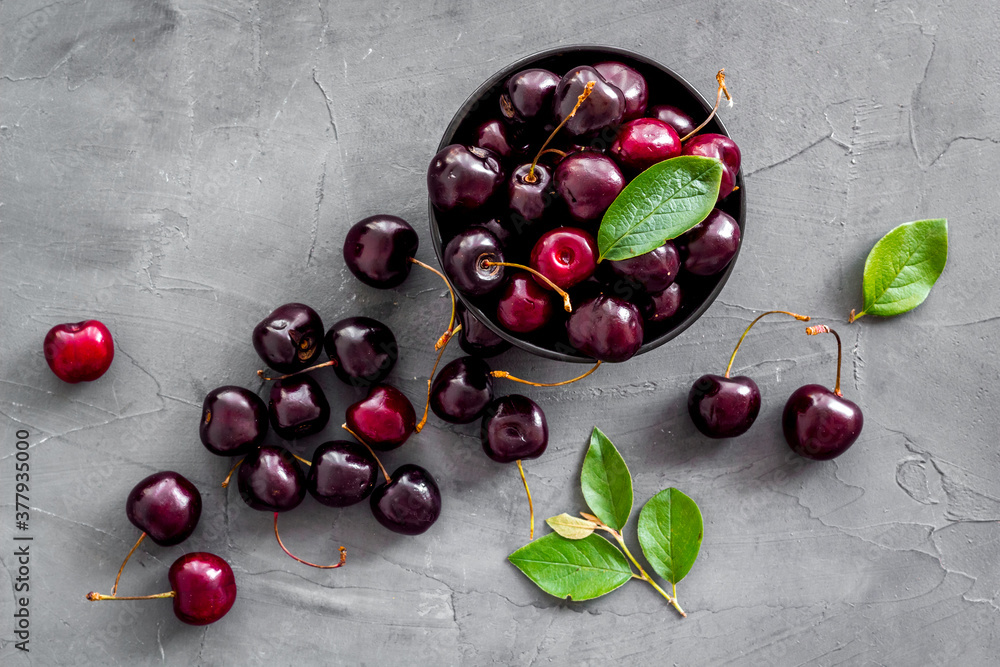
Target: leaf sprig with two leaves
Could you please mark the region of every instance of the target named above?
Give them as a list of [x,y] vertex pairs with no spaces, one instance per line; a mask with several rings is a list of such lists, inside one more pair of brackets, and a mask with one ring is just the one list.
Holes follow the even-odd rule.
[[[623,535],[633,504],[632,479],[627,466],[612,442],[595,426],[581,472],[581,484],[584,497],[592,513],[580,512],[580,518],[564,513],[546,520],[554,532],[530,543],[510,555],[508,559],[541,589],[554,596],[578,601],[592,599],[614,591],[630,579],[639,579],[647,582],[672,604],[682,616],[687,616],[677,601],[676,584],[688,574],[698,555],[703,535],[703,520],[699,509],[693,500],[676,489],[669,488],[659,492],[645,504],[639,514],[637,532],[642,551],[654,571],[672,586],[669,594],[650,576],[629,550]],[[598,531],[610,534],[618,546],[599,535]]]

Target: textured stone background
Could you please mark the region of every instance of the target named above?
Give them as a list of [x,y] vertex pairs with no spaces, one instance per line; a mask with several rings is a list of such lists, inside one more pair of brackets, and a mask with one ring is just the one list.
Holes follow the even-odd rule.
[[[6,665],[187,663],[509,664],[985,664],[1000,652],[1000,462],[997,455],[1000,299],[996,286],[1000,145],[1000,9],[991,1],[647,2],[425,3],[68,1],[28,0],[0,4],[0,323],[0,564],[0,661]],[[335,511],[308,500],[284,521],[286,540],[308,559],[332,558],[339,543],[349,548],[349,567],[329,573],[299,566],[279,553],[268,519],[218,487],[229,463],[206,453],[195,435],[201,400],[216,385],[257,386],[249,331],[275,305],[298,299],[316,307],[328,323],[355,313],[381,318],[395,330],[403,353],[392,380],[417,402],[448,307],[438,279],[418,270],[399,291],[379,292],[358,284],[342,264],[341,242],[350,223],[375,212],[394,212],[426,230],[424,169],[451,114],[480,81],[511,61],[545,47],[584,42],[630,47],[661,60],[711,95],[715,70],[725,65],[737,103],[724,117],[743,150],[749,205],[747,242],[731,280],[714,307],[683,336],[655,353],[562,389],[525,391],[546,409],[553,437],[547,454],[527,467],[540,517],[584,508],[576,482],[589,428],[598,423],[621,448],[635,475],[637,500],[673,484],[698,500],[707,521],[703,553],[679,594],[691,617],[681,621],[649,587],[635,581],[603,599],[574,605],[545,596],[504,559],[526,541],[526,509],[516,471],[484,458],[472,427],[449,427],[436,420],[386,463],[418,462],[435,473],[445,496],[443,516],[423,537],[406,538],[383,531],[364,506]],[[738,333],[757,311],[787,307],[840,325],[847,344],[845,394],[863,405],[867,421],[860,441],[835,463],[807,463],[788,453],[777,424],[784,398],[801,383],[833,381],[833,340],[806,338],[799,323],[765,322],[748,341],[736,365],[759,382],[766,401],[754,430],[737,441],[709,442],[693,430],[683,405],[696,376],[722,370]],[[93,605],[83,594],[109,588],[120,560],[137,537],[122,508],[130,487],[161,468],[177,470],[197,483],[206,501],[201,525],[187,544],[170,550],[145,543],[123,578],[122,590],[138,594],[164,591],[168,565],[185,549],[217,551],[234,566],[241,594],[224,621],[199,629],[177,623],[166,602]],[[951,258],[939,286],[920,309],[894,320],[843,323],[859,299],[863,259],[876,238],[900,222],[939,215],[950,218]],[[16,430],[29,429],[32,446],[32,652],[20,654],[11,642],[13,452]],[[40,343],[49,326],[91,316],[109,324],[119,355],[103,380],[83,387],[61,384],[44,364]],[[495,363],[522,376],[560,379],[577,370],[510,351]],[[338,415],[356,397],[330,375],[323,380]],[[319,436],[294,448],[309,456]],[[434,261],[426,236],[419,258]]]

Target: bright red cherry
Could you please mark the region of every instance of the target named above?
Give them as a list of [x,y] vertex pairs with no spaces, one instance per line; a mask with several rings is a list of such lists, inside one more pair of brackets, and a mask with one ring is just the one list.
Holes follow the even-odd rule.
[[110,332],[104,324],[97,320],[88,320],[80,322],[60,324],[53,327],[46,334],[43,345],[44,356],[52,372],[63,381],[73,383],[96,380],[108,370],[114,358],[114,345]]
[[[597,244],[592,235],[582,229],[571,227],[559,227],[543,234],[532,248],[530,259],[530,266],[563,289],[567,289],[589,278],[596,269],[598,253]],[[539,284],[544,286],[543,282],[539,280]]]
[[205,625],[218,621],[232,608],[237,596],[237,589],[232,569],[226,561],[220,557],[206,552],[195,552],[181,556],[170,567],[168,577],[173,593],[173,609],[177,618],[187,624],[199,626]]
[[504,327],[514,332],[525,333],[537,330],[549,322],[553,313],[552,292],[543,287],[527,272],[518,272],[510,278],[503,291],[497,306],[497,318]]
[[683,144],[682,155],[694,155],[717,159],[723,164],[723,171],[718,200],[722,200],[733,191],[741,162],[741,153],[735,142],[725,135],[708,133],[696,135]]
[[380,384],[372,386],[367,397],[349,407],[346,414],[346,422],[352,433],[373,448],[382,451],[394,449],[402,445],[415,430],[416,414],[412,404],[404,394],[390,385]]
[[640,118],[629,122],[622,126],[610,148],[610,153],[623,168],[634,173],[641,172],[660,162],[680,155],[682,146],[679,137],[674,129],[667,123],[656,119]]

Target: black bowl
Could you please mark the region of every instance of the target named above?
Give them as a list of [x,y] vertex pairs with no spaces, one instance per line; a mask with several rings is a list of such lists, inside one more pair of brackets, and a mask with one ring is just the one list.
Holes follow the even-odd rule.
[[[707,116],[713,107],[688,82],[665,66],[647,57],[628,50],[602,46],[568,46],[540,52],[517,61],[498,72],[483,83],[458,110],[443,135],[437,150],[454,143],[475,145],[477,127],[487,120],[500,117],[498,98],[506,80],[518,71],[532,67],[546,68],[560,75],[573,67],[611,60],[623,62],[640,72],[646,79],[649,90],[649,106],[671,104],[687,112],[698,123]],[[594,362],[591,358],[568,346],[561,323],[529,334],[515,334],[502,327],[495,316],[497,293],[480,297],[471,297],[456,291],[456,295],[471,313],[502,338],[531,353],[554,360],[574,362]],[[685,296],[680,311],[668,321],[656,324],[646,323],[644,342],[637,354],[648,352],[674,338],[694,323],[709,307],[721,291],[734,268],[738,252],[724,271],[712,276],[685,280],[679,277]],[[442,213],[429,204],[430,229],[435,252],[441,264],[444,245],[460,229],[503,213],[499,210],[487,209],[457,216]],[[737,189],[716,206],[736,219],[741,231],[741,248],[745,240],[745,185],[741,168],[736,180]],[[507,260],[527,264],[530,251],[541,230],[519,232],[524,238],[516,238],[507,248]],[[720,118],[716,116],[701,132],[729,135]],[[714,81],[715,71],[705,71],[705,82]],[[524,160],[530,162],[532,154]]]

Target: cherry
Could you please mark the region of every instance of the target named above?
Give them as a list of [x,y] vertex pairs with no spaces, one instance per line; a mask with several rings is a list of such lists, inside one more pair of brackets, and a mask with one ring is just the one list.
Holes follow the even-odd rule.
[[483,358],[495,356],[511,348],[511,344],[496,334],[468,311],[463,308],[457,313],[461,324],[461,329],[459,333],[459,344],[466,353]]
[[223,456],[242,456],[261,444],[265,437],[268,429],[267,407],[259,396],[244,388],[235,386],[222,386],[211,391],[204,400],[199,432],[202,443],[212,453]]
[[483,123],[477,128],[476,137],[476,146],[489,150],[502,157],[509,157],[516,153],[525,153],[528,145],[513,140],[514,135],[502,122],[496,119],[491,119]]
[[503,116],[511,125],[520,126],[530,122],[542,127],[551,119],[552,99],[560,80],[556,74],[544,69],[533,68],[519,72],[508,79],[500,96],[500,108]]
[[346,235],[343,252],[346,265],[357,278],[367,285],[381,289],[393,288],[401,284],[409,275],[419,243],[418,236],[412,227],[402,218],[382,214],[368,217],[354,224]]
[[441,496],[439,488],[430,473],[417,465],[406,464],[396,469],[390,481],[377,487],[370,497],[370,504],[373,515],[384,526],[394,532],[407,535],[416,535],[426,532],[434,523],[441,513]]
[[366,317],[349,317],[334,324],[326,334],[324,346],[334,367],[334,371],[340,380],[352,386],[369,386],[383,381],[395,366],[399,353],[396,339],[389,327],[377,320]]
[[741,239],[740,228],[734,219],[726,213],[718,209],[713,209],[706,218],[679,238],[677,243],[684,258],[684,268],[690,273],[702,276],[713,275],[723,270],[732,260],[738,251]]
[[478,225],[484,228],[491,233],[492,233],[499,243],[500,248],[503,250],[507,248],[515,233],[511,224],[496,218],[492,218]]
[[649,111],[648,116],[667,123],[673,128],[680,137],[688,135],[695,129],[696,125],[692,118],[686,113],[677,107],[669,105],[658,105],[653,107]]
[[833,330],[823,325],[807,328],[808,335],[831,333],[836,337],[838,345],[838,366],[836,384],[833,391],[816,384],[805,385],[794,391],[787,401],[782,414],[782,421],[784,436],[791,449],[801,456],[816,460],[829,460],[841,455],[856,441],[862,430],[864,421],[862,412],[858,405],[842,396],[840,385],[840,376],[842,357],[842,348],[839,335]]
[[504,172],[499,156],[489,150],[478,147],[468,147],[457,144],[453,144],[443,148],[433,158],[427,170],[427,185],[432,204],[441,211],[467,211],[480,207],[493,197],[504,182]]
[[544,288],[527,273],[518,272],[512,276],[505,287],[499,300],[497,308],[497,318],[504,327],[519,333],[527,333],[539,329],[550,321],[554,310],[550,292]]
[[589,151],[569,155],[558,164],[554,176],[556,192],[564,201],[571,216],[578,221],[586,221],[599,219],[625,186],[624,176],[614,161],[605,155]]
[[623,63],[614,61],[608,61],[594,65],[594,69],[598,71],[606,81],[620,90],[624,96],[625,102],[624,120],[629,121],[645,115],[648,99],[648,88],[645,78],[636,70]]
[[558,286],[567,289],[589,278],[596,269],[598,253],[596,241],[589,233],[581,229],[572,227],[560,227],[544,233],[532,248],[529,265]]
[[457,424],[471,423],[480,417],[493,397],[493,380],[490,366],[484,361],[476,357],[468,356],[456,359],[447,364],[436,376],[432,384],[430,405],[435,414],[444,421]]
[[404,394],[390,385],[380,384],[372,387],[365,399],[353,404],[347,409],[346,420],[348,426],[361,440],[377,450],[386,451],[396,448],[403,444],[414,431],[416,422],[416,416],[412,404]]
[[678,283],[674,282],[663,291],[650,294],[640,305],[646,322],[661,322],[669,319],[677,313],[683,301],[683,293]]
[[252,337],[253,346],[263,361],[272,368],[284,373],[291,373],[308,367],[318,356],[322,348],[323,332],[323,324],[319,315],[309,306],[298,303],[290,303],[280,306],[255,326]]
[[481,440],[484,451],[489,458],[501,463],[509,463],[519,460],[538,458],[545,450],[548,443],[548,431],[546,418],[541,408],[528,397],[518,394],[512,394],[497,398],[487,407],[482,420]]
[[201,494],[191,482],[176,472],[164,471],[150,475],[138,483],[131,491],[126,502],[126,513],[130,522],[156,543],[162,546],[174,546],[186,540],[193,532],[200,518],[202,507]]
[[600,361],[615,362],[625,361],[633,356],[641,346],[643,341],[643,321],[637,306],[617,297],[602,294],[591,298],[578,305],[567,321],[566,328],[570,344],[579,351]]
[[609,152],[625,170],[635,173],[642,172],[657,163],[680,155],[682,146],[676,131],[666,122],[649,118],[640,118],[628,122],[622,126],[610,148]]
[[680,256],[674,244],[667,240],[664,244],[647,253],[628,259],[607,262],[615,274],[627,280],[647,293],[659,293],[666,289],[674,282],[680,267]]
[[62,380],[68,383],[76,383],[96,380],[108,370],[114,358],[114,345],[110,332],[104,324],[97,320],[87,320],[81,322],[60,324],[53,327],[46,334],[43,344],[44,357],[53,373]]
[[459,233],[446,245],[442,258],[442,264],[445,272],[457,289],[467,294],[477,296],[487,294],[503,285],[504,267],[494,264],[487,265],[486,261],[495,262],[503,262],[503,253],[496,237],[484,227],[474,226]]
[[359,503],[370,495],[376,483],[379,469],[376,459],[368,449],[357,443],[344,440],[325,442],[316,449],[307,475],[306,482],[307,490],[319,503],[333,507],[345,507]]
[[556,120],[562,122],[569,116],[588,83],[595,83],[587,101],[565,125],[566,132],[572,137],[595,133],[606,128],[619,125],[622,121],[626,108],[626,100],[621,90],[611,84],[593,67],[582,66],[573,69],[566,73],[559,82],[553,95],[553,112]]
[[330,406],[321,388],[313,378],[307,375],[297,375],[275,381],[271,388],[268,408],[271,424],[275,432],[281,437],[288,440],[303,437],[317,433],[325,427],[330,418]]
[[694,155],[717,159],[722,163],[723,171],[718,200],[722,200],[733,191],[741,162],[741,153],[735,142],[725,135],[708,133],[695,136],[685,142],[682,151],[682,155]]
[[538,220],[543,216],[553,197],[551,171],[543,165],[522,164],[515,168],[510,177],[508,184],[509,201],[511,210],[528,221]]
[[286,449],[280,446],[266,445],[250,453],[239,465],[237,478],[240,495],[247,505],[256,510],[275,512],[291,511],[303,501],[306,491],[305,476],[296,458]]

